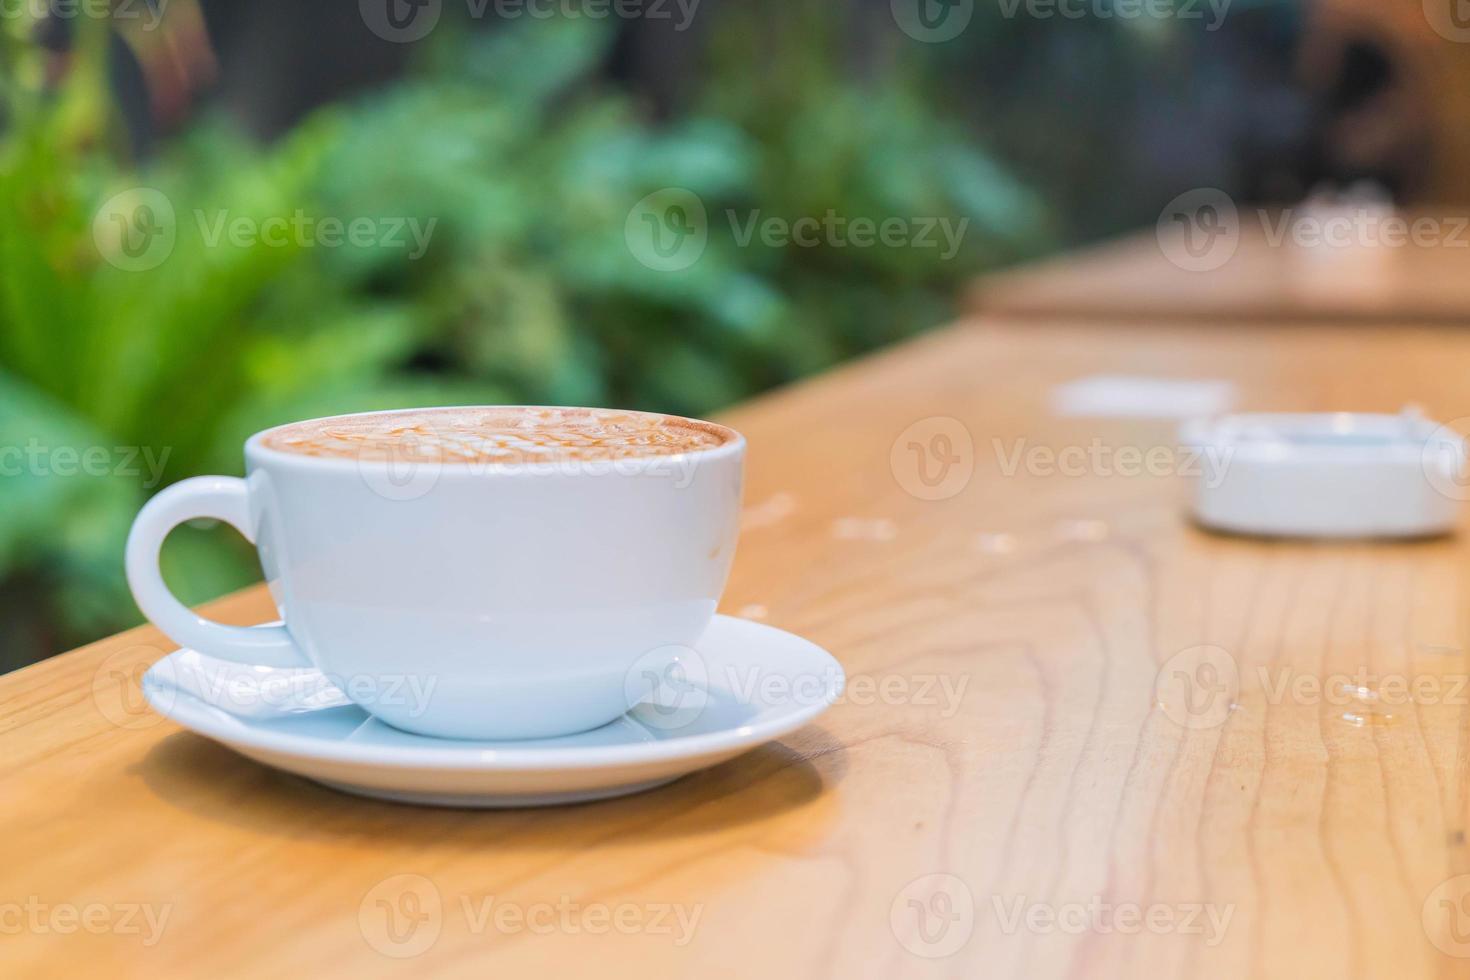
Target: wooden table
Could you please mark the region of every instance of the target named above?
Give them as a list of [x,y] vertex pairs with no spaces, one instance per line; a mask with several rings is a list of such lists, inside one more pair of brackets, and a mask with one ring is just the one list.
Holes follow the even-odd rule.
[[[1413,399],[1441,419],[1470,415],[1470,333],[1421,327],[1179,328],[966,323],[728,414],[751,437],[746,529],[724,608],[800,632],[834,651],[849,672],[849,695],[817,724],[737,760],[638,797],[541,811],[480,812],[421,809],[355,799],[264,768],[153,716],[140,704],[137,676],[171,646],[153,629],[136,630],[0,678],[0,975],[168,976],[1049,977],[1452,977],[1470,972],[1470,854],[1466,842],[1470,713],[1466,688],[1470,538],[1403,544],[1271,543],[1206,535],[1183,520],[1177,476],[1125,475],[1122,455],[1074,475],[1050,469],[1043,449],[1172,446],[1171,421],[1055,416],[1051,387],[1099,372],[1232,380],[1244,406],[1392,410]],[[1377,704],[1312,694],[1310,683],[1366,670],[1385,697]],[[244,624],[274,615],[257,589],[215,604],[213,614]],[[385,908],[432,940],[415,958],[396,959]],[[1385,704],[1392,676],[1423,684],[1417,703]]]
[[1216,268],[1188,269],[1170,260],[1153,228],[1057,258],[996,273],[978,282],[970,295],[970,309],[995,315],[1224,321],[1273,320],[1470,323],[1470,219],[1441,216],[1431,218],[1437,238],[1423,237],[1424,245],[1337,247],[1314,242],[1309,232],[1333,226],[1304,224],[1302,233],[1281,233],[1280,216],[1261,217],[1251,209],[1241,209],[1236,248],[1203,262]]

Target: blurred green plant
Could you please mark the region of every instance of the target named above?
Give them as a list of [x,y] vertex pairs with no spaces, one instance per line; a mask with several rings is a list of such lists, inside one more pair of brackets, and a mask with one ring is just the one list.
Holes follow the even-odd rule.
[[[255,146],[219,118],[203,118],[142,169],[131,165],[107,87],[107,27],[84,24],[58,81],[56,57],[31,45],[22,22],[0,26],[0,459],[5,506],[0,512],[0,670],[138,621],[121,574],[122,544],[135,509],[159,486],[199,472],[239,472],[239,444],[251,431],[297,417],[433,403],[595,403],[702,414],[942,320],[959,285],[990,262],[1041,247],[1045,215],[1033,197],[959,133],[935,118],[920,92],[897,77],[858,87],[832,62],[788,43],[761,74],[739,68],[758,35],[719,31],[709,89],[674,123],[651,125],[628,96],[595,82],[611,39],[602,24],[586,19],[523,23],[487,34],[448,32],[417,71],[358,104],[323,108],[272,147]],[[834,212],[845,217],[969,220],[959,254],[945,261],[936,248],[743,245],[733,228],[753,214],[792,220]],[[708,244],[696,263],[672,273],[642,264],[624,236],[635,203],[664,188],[683,188],[706,206]],[[180,531],[165,548],[165,573],[185,600],[202,601],[258,576],[252,553],[233,535]],[[331,248],[310,237],[229,236],[219,229],[302,216],[417,223],[433,231],[425,255],[348,241]],[[157,264],[136,261],[134,237],[149,223],[171,229],[172,248]],[[61,465],[92,450],[96,466]]]

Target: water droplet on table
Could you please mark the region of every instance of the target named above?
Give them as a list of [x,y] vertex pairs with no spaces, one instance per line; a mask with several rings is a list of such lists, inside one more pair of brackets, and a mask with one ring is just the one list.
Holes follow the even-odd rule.
[[897,535],[897,525],[889,518],[872,518],[844,517],[834,521],[832,527],[832,536],[840,540],[855,540],[881,542],[892,541]]
[[1103,520],[1086,519],[1084,520],[1070,520],[1059,522],[1056,527],[1056,534],[1061,540],[1079,542],[1099,542],[1105,540],[1110,536],[1111,530],[1108,524]]
[[1396,723],[1395,715],[1384,702],[1381,692],[1373,687],[1358,684],[1344,683],[1339,688],[1339,695],[1346,700],[1346,706],[1341,716],[1342,720],[1355,727],[1385,727]]
[[1015,535],[1008,533],[982,533],[975,539],[975,548],[983,554],[1000,555],[1011,554],[1016,551],[1019,543]]
[[796,511],[797,499],[792,493],[782,491],[774,494],[759,504],[746,507],[742,512],[741,521],[742,531],[749,531],[774,525],[784,520]]

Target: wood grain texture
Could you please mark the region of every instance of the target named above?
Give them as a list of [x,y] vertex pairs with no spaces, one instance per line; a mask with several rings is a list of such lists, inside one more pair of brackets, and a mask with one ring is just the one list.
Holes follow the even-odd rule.
[[[1277,320],[1463,323],[1470,314],[1470,219],[1433,215],[1434,245],[1371,246],[1363,248],[1293,245],[1292,232],[1282,237],[1281,215],[1261,216],[1255,208],[1239,208],[1240,239],[1235,250],[1218,268],[1193,272],[1169,261],[1152,229],[1054,259],[1007,270],[982,279],[972,290],[969,305],[974,312],[1002,315],[1092,318],[1139,317],[1196,321]],[[1312,242],[1312,213],[1296,212],[1303,241]]]
[[[532,812],[424,810],[351,798],[259,766],[146,712],[136,677],[171,645],[141,628],[0,679],[0,974],[7,976],[322,976],[893,977],[1466,977],[1470,951],[1470,860],[1465,841],[1470,710],[1467,703],[1467,538],[1403,544],[1271,543],[1207,535],[1184,521],[1177,476],[1051,473],[1035,456],[1006,476],[1015,447],[1173,446],[1172,422],[1055,417],[1048,405],[1053,384],[1103,372],[1231,379],[1249,408],[1394,410],[1411,399],[1442,420],[1470,416],[1470,333],[1422,327],[1179,328],[988,321],[960,325],[728,414],[751,439],[746,528],[724,608],[796,631],[833,650],[849,672],[849,695],[812,728],[641,797]],[[973,476],[948,500],[918,499],[901,432],[935,416],[958,419],[973,439]],[[1218,724],[1194,727],[1156,683],[1201,644],[1221,647],[1239,671]],[[1443,685],[1429,696],[1394,706],[1331,702],[1281,685],[1363,671]],[[410,959],[380,953],[392,908],[433,942]],[[275,615],[259,588],[215,604],[214,614],[241,624]],[[62,934],[55,910],[94,904],[103,930]],[[133,905],[165,914],[161,932],[123,931],[121,917]]]

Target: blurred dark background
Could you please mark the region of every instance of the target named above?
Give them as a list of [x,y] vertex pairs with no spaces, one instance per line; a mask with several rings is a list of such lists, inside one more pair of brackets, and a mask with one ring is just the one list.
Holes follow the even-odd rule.
[[[164,484],[202,472],[239,473],[244,436],[280,421],[341,412],[433,403],[606,404],[701,415],[951,319],[967,283],[998,268],[1154,223],[1164,202],[1191,188],[1216,187],[1245,202],[1287,204],[1315,191],[1372,183],[1404,205],[1465,203],[1470,196],[1470,25],[1413,0],[1374,3],[1279,0],[452,0],[15,0],[0,8],[0,670],[12,669],[139,621],[121,575],[122,542],[137,506]],[[173,535],[164,568],[181,597],[200,602],[258,577],[252,551],[230,533],[203,525]]]

